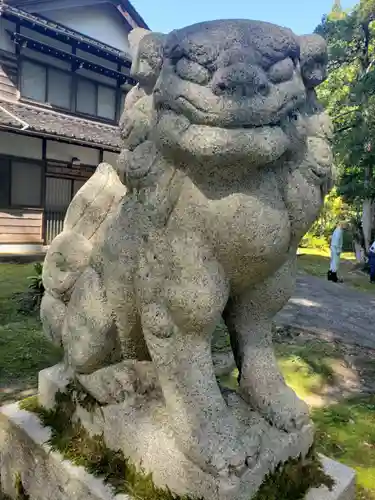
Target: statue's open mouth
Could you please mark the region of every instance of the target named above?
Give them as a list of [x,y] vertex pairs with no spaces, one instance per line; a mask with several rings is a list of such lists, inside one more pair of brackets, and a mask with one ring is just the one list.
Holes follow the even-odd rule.
[[278,160],[290,147],[290,137],[282,125],[277,122],[268,125],[260,126],[249,125],[233,127],[216,126],[199,124],[192,122],[186,116],[164,106],[158,113],[156,125],[154,130],[155,138],[159,146],[168,151],[182,152],[203,161],[214,158],[216,163],[246,160],[248,166],[264,166]]
[[[218,113],[211,112],[204,109],[184,96],[180,96],[171,103],[156,101],[156,107],[160,113],[164,111],[185,117],[193,125],[201,125],[211,127],[215,127],[214,123],[221,120]],[[260,123],[256,123],[250,119],[241,121],[236,120],[232,124],[229,119],[224,120],[222,125],[216,125],[222,128],[229,129],[261,129],[265,127],[276,128],[280,128],[285,126],[289,123],[297,121],[301,113],[300,108],[302,103],[292,99],[287,103],[280,107],[274,115],[267,120],[265,120]]]
[[293,121],[298,121],[306,102],[306,94],[299,81],[286,83],[280,88],[274,87],[269,96],[254,95],[250,97],[239,97],[235,95],[216,96],[208,87],[194,86],[183,80],[173,77],[166,88],[162,86],[154,89],[154,103],[156,111],[156,121],[155,138],[161,148],[177,153],[180,151],[202,160],[215,158],[215,162],[224,163],[245,160],[247,165],[264,166],[276,161],[291,148],[295,129]]

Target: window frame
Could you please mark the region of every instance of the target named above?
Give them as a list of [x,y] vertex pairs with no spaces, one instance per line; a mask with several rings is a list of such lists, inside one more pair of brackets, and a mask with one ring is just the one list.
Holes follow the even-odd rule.
[[[0,203],[0,209],[25,209],[46,210],[46,204],[44,187],[45,179],[48,177],[53,177],[67,179],[71,182],[71,198],[68,204],[70,204],[73,198],[74,185],[74,181],[80,181],[84,179],[80,178],[66,177],[48,173],[45,168],[48,160],[34,159],[4,154],[0,154],[0,160],[6,162],[9,173],[9,185],[7,186],[8,196],[7,204],[1,205]],[[12,162],[21,163],[28,163],[33,165],[37,165],[41,167],[41,176],[40,180],[41,184],[40,203],[36,206],[12,204]],[[88,168],[92,171],[91,175],[84,181],[87,182],[95,172],[96,166],[82,163],[80,167]],[[68,162],[60,162],[65,166],[69,166]]]
[[[118,94],[117,87],[113,86],[114,87],[105,84],[103,85],[102,83],[98,82],[98,84],[96,88],[96,111],[98,118],[106,120],[109,120],[113,122],[116,121],[117,110],[118,104],[117,105],[118,98]],[[99,106],[99,90],[100,88],[109,89],[113,92],[114,96],[114,98],[113,119],[105,117],[102,116],[98,114]]]
[[[116,110],[118,106],[117,102],[118,98],[115,86],[111,86],[107,84],[89,78],[78,73],[76,75],[75,102],[74,110],[73,112],[80,116],[85,117],[97,119],[105,122],[113,124],[117,124],[116,117]],[[90,114],[82,112],[77,110],[77,106],[78,86],[80,80],[84,80],[89,82],[95,86],[95,115]],[[99,104],[98,100],[99,92],[99,87],[104,87],[114,91],[115,95],[115,99],[114,120],[99,116],[98,113],[98,108]]]
[[[36,104],[40,106],[88,119],[114,125],[118,125],[119,118],[118,111],[121,105],[121,93],[117,93],[117,87],[106,84],[79,74],[79,73],[57,67],[50,64],[47,64],[28,56],[20,56],[18,63],[19,78],[18,79],[18,89],[20,93],[20,102]],[[44,102],[38,101],[32,98],[22,95],[22,70],[24,60],[46,70],[45,98]],[[48,101],[49,87],[49,75],[50,69],[69,75],[71,77],[70,92],[70,108],[64,108],[53,104]],[[78,111],[77,106],[77,100],[79,80],[86,80],[95,86],[95,115]],[[105,118],[98,115],[98,88],[102,86],[115,92],[115,100],[114,119]]]
[[7,194],[7,200],[3,207],[0,202],[0,207],[5,208],[9,208],[11,205],[11,196],[12,176],[12,171],[11,160],[8,156],[4,155],[0,155],[0,161],[3,161],[6,165],[8,180],[8,185],[6,186]]
[[[31,102],[41,104],[48,104],[47,98],[48,96],[48,69],[46,65],[36,60],[27,58],[20,58],[19,71],[19,80],[18,91],[19,89],[21,99],[24,99]],[[44,102],[39,101],[31,97],[25,96],[23,95],[22,90],[23,74],[24,68],[23,63],[26,62],[33,64],[34,66],[38,66],[44,70],[46,74],[45,75],[45,83]]]
[[[51,65],[46,65],[46,100],[45,104],[49,105],[55,109],[69,111],[72,109],[72,96],[73,80],[73,76],[71,72]],[[61,73],[69,76],[70,80],[69,93],[69,108],[62,107],[52,103],[48,100],[50,83],[50,71],[54,71],[57,73]]]
[[95,89],[95,113],[97,113],[98,107],[98,88],[97,81],[88,78],[77,73],[76,78],[75,100],[74,112],[82,116],[93,118],[91,117],[97,117],[97,114],[92,115],[92,114],[82,112],[77,110],[78,100],[78,92],[79,82],[82,81],[88,81],[89,83],[94,85]]
[[[8,202],[7,206],[0,207],[6,209],[23,209],[27,208],[34,209],[43,209],[43,193],[44,171],[44,164],[43,160],[33,159],[15,156],[1,154],[0,156],[1,160],[8,162],[9,175],[8,198]],[[25,204],[12,204],[12,185],[13,181],[12,174],[12,162],[21,163],[28,163],[34,165],[38,165],[40,168],[40,182],[41,184],[39,204],[32,206]]]

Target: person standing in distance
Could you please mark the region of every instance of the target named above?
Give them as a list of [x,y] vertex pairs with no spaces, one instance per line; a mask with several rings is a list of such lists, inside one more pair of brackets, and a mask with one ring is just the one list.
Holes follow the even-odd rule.
[[337,275],[340,263],[340,259],[342,251],[343,245],[343,238],[345,226],[345,222],[340,222],[334,231],[331,238],[330,251],[331,257],[330,264],[330,268],[327,275],[329,281],[336,282],[342,282]]

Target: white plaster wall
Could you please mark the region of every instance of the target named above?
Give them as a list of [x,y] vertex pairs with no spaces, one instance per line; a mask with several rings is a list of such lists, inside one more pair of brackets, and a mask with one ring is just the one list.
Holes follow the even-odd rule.
[[73,157],[79,158],[82,164],[97,166],[99,162],[99,150],[92,148],[88,148],[81,146],[55,141],[51,141],[47,140],[47,149],[46,151],[47,159],[55,160],[67,162],[71,162]]
[[42,139],[39,138],[10,133],[8,132],[0,132],[0,153],[3,154],[33,159],[42,159]]
[[94,5],[89,7],[79,7],[63,10],[48,11],[44,14],[50,19],[53,20],[93,38],[109,45],[123,51],[128,51],[129,47],[127,36],[127,31],[126,27],[112,6]]

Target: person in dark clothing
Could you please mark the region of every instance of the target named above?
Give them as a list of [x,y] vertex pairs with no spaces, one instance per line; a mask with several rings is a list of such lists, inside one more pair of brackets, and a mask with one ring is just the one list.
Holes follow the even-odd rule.
[[368,258],[370,269],[370,282],[374,284],[375,284],[375,240],[370,247],[369,249]]

